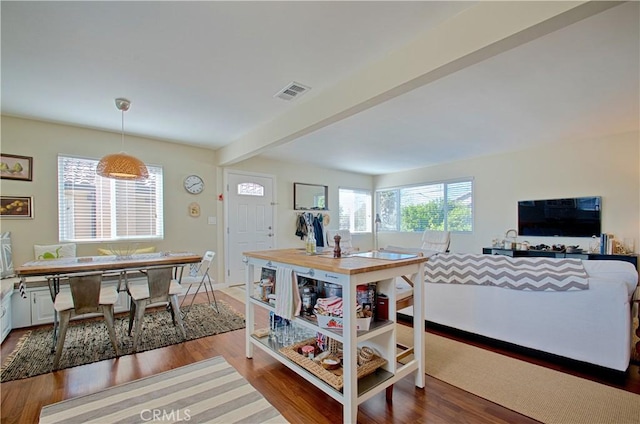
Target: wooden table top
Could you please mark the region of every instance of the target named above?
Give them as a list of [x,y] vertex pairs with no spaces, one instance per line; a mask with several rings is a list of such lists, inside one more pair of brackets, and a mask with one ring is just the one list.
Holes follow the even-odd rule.
[[[370,252],[356,252],[346,257],[338,258],[333,258],[333,251],[320,254],[312,255],[308,255],[304,249],[275,249],[272,250],[243,252],[243,254],[248,257],[290,264],[298,266],[323,270],[343,274],[358,274],[426,262],[428,258],[421,256],[409,254],[400,256],[400,259],[385,259],[357,256],[359,254],[366,254]],[[390,255],[397,257],[395,253]]]
[[175,265],[181,265],[200,262],[202,258],[201,256],[190,252],[170,252],[166,253],[153,253],[133,255],[129,258],[124,259],[120,259],[115,256],[96,256],[30,261],[14,269],[16,276],[36,276],[71,273],[99,271],[128,270],[126,269],[143,269],[150,266]]

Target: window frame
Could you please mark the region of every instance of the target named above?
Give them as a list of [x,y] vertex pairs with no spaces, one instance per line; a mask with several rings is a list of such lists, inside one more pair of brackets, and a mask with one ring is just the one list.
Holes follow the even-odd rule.
[[[472,234],[475,227],[474,220],[475,210],[475,181],[473,177],[463,177],[454,179],[428,182],[376,189],[375,194],[376,215],[381,213],[380,194],[384,192],[395,192],[397,198],[395,202],[397,210],[394,229],[383,228],[382,224],[377,232],[400,233],[413,233],[425,230],[407,231],[402,231],[402,212],[399,206],[402,199],[402,190],[442,185],[443,189],[442,200],[443,198],[444,231],[448,231],[453,233]],[[447,200],[449,186],[454,184],[469,183],[470,187],[470,210],[471,214],[470,219],[471,230],[455,230],[449,229],[449,212]]]
[[[148,240],[156,241],[164,239],[164,171],[161,166],[146,164],[151,178],[144,181],[131,181],[110,179],[99,176],[94,171],[100,159],[63,154],[59,154],[57,158],[58,233],[59,242],[91,243],[134,242]],[[148,206],[141,204],[142,209],[138,215],[123,214],[116,206],[124,200],[128,201],[140,199],[137,193],[143,194],[149,201]],[[142,228],[148,228],[149,234],[126,235],[118,225],[125,226],[125,232],[129,231],[129,223],[135,226],[138,222]],[[83,168],[75,175],[63,176],[70,172],[67,161],[78,161],[78,166]],[[82,202],[91,212],[75,212],[78,202]],[[76,192],[88,191],[89,195],[85,198],[76,196]],[[79,235],[81,226],[85,226],[84,235]],[[105,226],[100,225],[105,221],[110,222]]]

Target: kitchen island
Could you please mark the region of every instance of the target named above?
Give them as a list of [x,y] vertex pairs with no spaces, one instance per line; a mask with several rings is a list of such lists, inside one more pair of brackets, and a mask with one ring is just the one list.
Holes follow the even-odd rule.
[[[263,251],[245,252],[246,274],[246,357],[252,359],[254,346],[261,349],[339,402],[343,404],[343,422],[348,423],[357,423],[358,404],[366,401],[408,375],[414,374],[415,385],[421,388],[425,386],[424,363],[424,295],[422,279],[427,258],[411,254],[386,256],[381,252],[337,258],[333,258],[331,254],[308,255],[303,249],[281,249]],[[291,268],[297,276],[341,286],[343,302],[343,329],[339,330],[319,327],[316,321],[297,316],[292,322],[313,331],[321,333],[342,344],[343,354],[342,374],[343,382],[341,391],[281,353],[282,344],[263,334],[255,334],[255,310],[260,307],[274,312],[273,306],[254,294],[256,270],[262,268],[274,270],[280,267]],[[414,358],[403,364],[396,361],[396,326],[395,289],[394,278],[409,275],[414,284],[414,310],[418,316],[414,316]],[[378,294],[385,294],[389,299],[388,320],[372,322],[369,330],[357,330],[356,309],[356,286],[375,282]],[[387,361],[374,373],[358,380],[358,347],[368,346]]]

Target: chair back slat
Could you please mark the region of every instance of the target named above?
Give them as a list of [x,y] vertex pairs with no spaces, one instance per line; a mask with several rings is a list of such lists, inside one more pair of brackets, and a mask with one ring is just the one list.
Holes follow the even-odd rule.
[[102,280],[102,274],[92,274],[88,275],[69,276],[69,283],[74,304],[75,313],[79,315],[92,312],[97,312],[99,309],[99,303]]
[[147,273],[150,303],[165,302],[169,300],[169,291],[172,278],[172,267],[165,267],[161,268],[151,268],[147,269]]

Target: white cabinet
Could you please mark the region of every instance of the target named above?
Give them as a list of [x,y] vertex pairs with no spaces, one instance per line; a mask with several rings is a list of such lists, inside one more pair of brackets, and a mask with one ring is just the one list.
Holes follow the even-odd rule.
[[13,294],[11,299],[12,309],[12,324],[13,328],[22,328],[31,326],[31,296],[29,293],[26,297],[22,297],[19,291],[15,290]]
[[1,334],[1,338],[0,342],[3,341],[12,329],[12,306],[11,302],[12,292],[8,292],[3,298],[0,307]]
[[[416,256],[397,260],[386,260],[375,258],[354,257],[338,259],[323,255],[307,256],[300,248],[244,253],[247,266],[246,297],[246,356],[251,359],[254,347],[259,348],[292,370],[343,405],[343,419],[345,423],[356,423],[357,406],[410,374],[415,374],[415,386],[423,388],[425,384],[424,367],[424,333],[423,286],[418,276],[423,276],[425,258]],[[257,267],[276,268],[283,267],[294,271],[298,275],[312,278],[318,281],[342,286],[343,308],[343,330],[337,331],[318,327],[315,322],[304,318],[294,318],[295,323],[326,335],[343,344],[343,381],[342,390],[337,390],[315,375],[283,355],[279,349],[285,347],[265,337],[259,337],[253,334],[255,322],[255,308],[262,308],[274,311],[273,307],[254,297],[254,284],[252,277]],[[417,312],[414,318],[414,358],[403,365],[396,361],[395,290],[394,277],[411,275],[414,283],[414,308]],[[389,296],[389,320],[374,325],[367,331],[357,330],[356,317],[356,286],[376,282],[379,291]],[[372,347],[386,362],[374,376],[358,379],[357,349],[364,346]],[[276,295],[279,282],[276,280]]]
[[52,323],[54,319],[54,313],[53,304],[50,293],[48,289],[47,289],[28,292],[30,298],[31,310],[31,321],[30,325],[38,325]]

